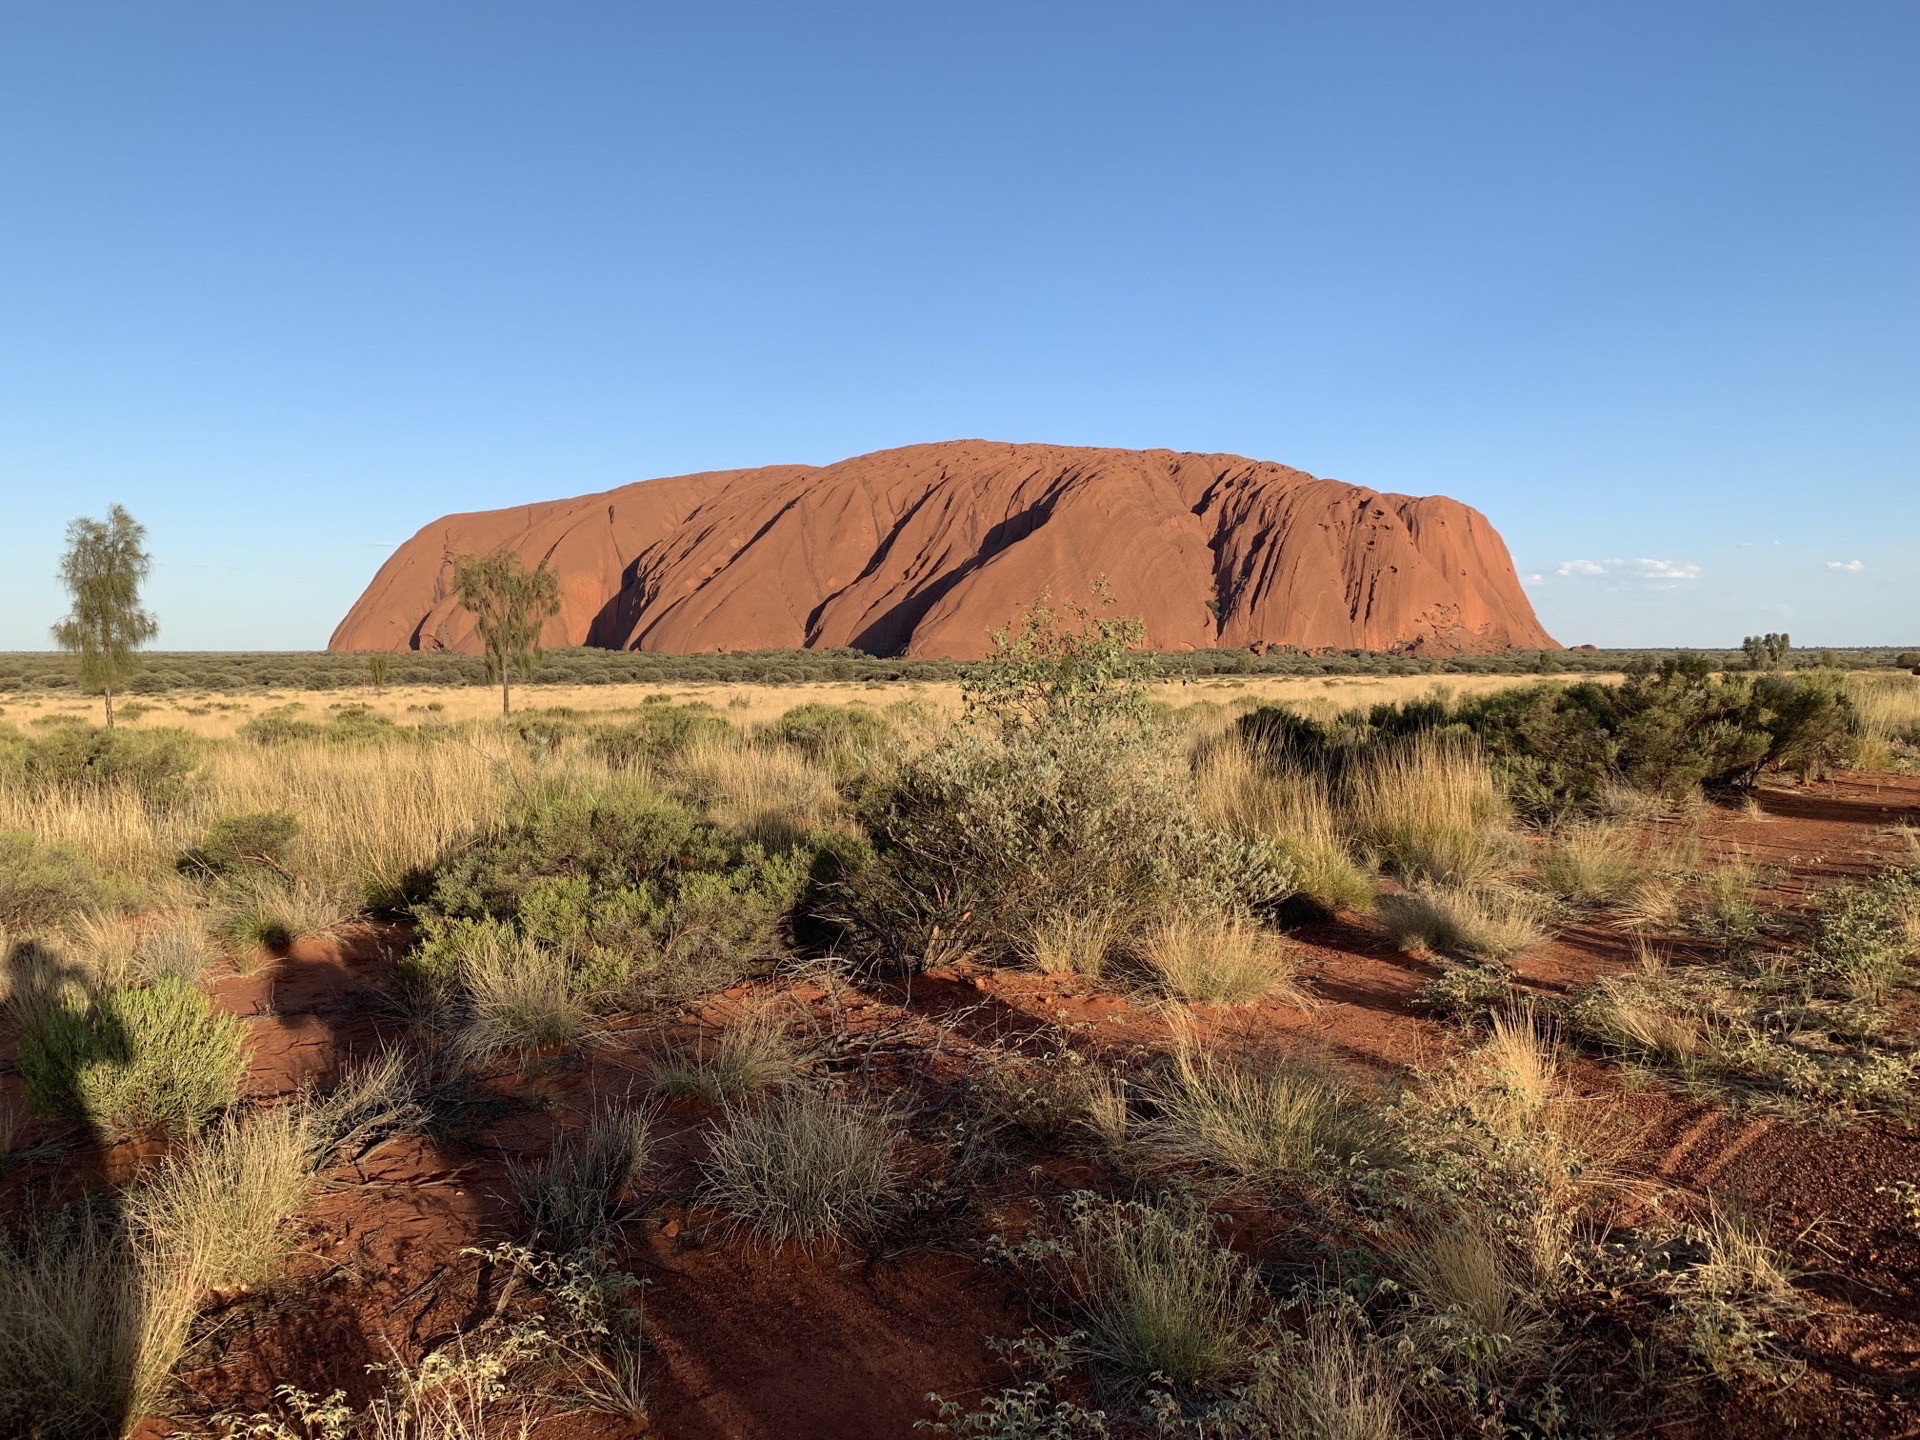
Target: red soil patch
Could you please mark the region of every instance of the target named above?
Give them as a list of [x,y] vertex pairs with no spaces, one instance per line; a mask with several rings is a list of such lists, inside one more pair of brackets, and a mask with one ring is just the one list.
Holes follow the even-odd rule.
[[[182,1372],[182,1419],[264,1402],[278,1382],[365,1397],[377,1382],[365,1367],[434,1347],[491,1313],[506,1277],[468,1250],[515,1234],[507,1162],[534,1156],[597,1104],[645,1089],[658,1058],[748,1004],[778,1002],[815,1027],[831,1070],[938,1115],[990,1050],[1045,1054],[1065,1045],[1116,1063],[1144,1061],[1168,1046],[1167,1018],[1149,1002],[1079,977],[1046,977],[957,964],[899,983],[738,986],[676,1026],[618,1022],[594,1049],[482,1077],[466,1122],[439,1140],[403,1136],[324,1178],[286,1282],[217,1304]],[[770,1253],[689,1203],[713,1110],[684,1100],[663,1112],[661,1204],[630,1228],[623,1263],[644,1280],[654,1433],[667,1436],[847,1440],[903,1436],[931,1413],[926,1392],[969,1397],[1004,1376],[987,1343],[1032,1324],[1021,1299],[981,1257],[987,1232],[1019,1229],[1041,1204],[1104,1179],[1094,1163],[1060,1158],[998,1174],[956,1208],[930,1207],[875,1252]],[[1753,1212],[1801,1270],[1816,1313],[1797,1341],[1812,1367],[1789,1395],[1797,1433],[1740,1412],[1722,1418],[1720,1434],[1920,1434],[1920,1244],[1882,1187],[1920,1177],[1920,1134],[1888,1120],[1825,1126],[1737,1114],[1658,1088],[1633,1088],[1615,1066],[1580,1058],[1575,1083],[1617,1107],[1630,1175]],[[1391,1078],[1444,1059],[1460,1041],[1409,1003],[1435,966],[1394,952],[1370,923],[1348,917],[1294,931],[1314,1007],[1202,1008],[1198,1024],[1218,1037],[1317,1053]],[[383,990],[400,936],[368,930],[296,951],[212,987],[218,1004],[247,1018],[254,1051],[250,1093],[284,1095],[403,1034]],[[1920,819],[1920,778],[1851,776],[1831,783],[1761,792],[1759,816],[1716,809],[1701,824],[1708,845],[1739,849],[1778,872],[1772,903],[1805,907],[1824,884],[1871,874],[1906,850],[1889,825]],[[1520,964],[1522,983],[1556,992],[1634,963],[1628,937],[1597,923],[1577,925]],[[147,1148],[49,1157],[14,1169],[0,1194],[121,1179],[152,1155]],[[577,1415],[548,1422],[541,1435],[589,1437],[639,1433],[605,1416]],[[1238,1245],[1258,1254],[1279,1219],[1253,1213],[1222,1218]],[[0,1074],[0,1102],[19,1111],[18,1076]],[[915,1156],[937,1180],[940,1147],[916,1142]],[[59,1138],[52,1128],[28,1127],[27,1143]]]

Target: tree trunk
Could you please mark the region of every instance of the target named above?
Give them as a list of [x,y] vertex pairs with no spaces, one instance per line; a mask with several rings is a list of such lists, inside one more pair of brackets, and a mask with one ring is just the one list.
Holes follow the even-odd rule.
[[114,728],[113,695],[111,688],[107,688],[103,691],[105,706],[106,728],[110,731]]
[[510,718],[510,681],[503,666],[501,682],[502,686],[502,712],[503,718]]

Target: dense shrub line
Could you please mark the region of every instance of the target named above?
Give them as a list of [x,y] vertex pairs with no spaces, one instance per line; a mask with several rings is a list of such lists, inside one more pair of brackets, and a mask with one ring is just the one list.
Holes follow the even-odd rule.
[[[853,650],[804,650],[672,655],[579,647],[542,652],[529,677],[530,684],[700,683],[771,684],[835,681],[956,681],[978,673],[980,666],[971,662],[880,657]],[[1316,654],[1287,651],[1203,650],[1150,657],[1154,672],[1167,677],[1476,674],[1499,675],[1614,673],[1637,663],[1657,664],[1679,652],[1642,650],[1516,651],[1480,656],[1428,657],[1357,651]],[[317,652],[153,652],[127,686],[131,695],[361,689],[373,684],[366,656]],[[386,686],[464,686],[490,684],[482,658],[437,652],[408,652],[387,657]],[[79,685],[74,660],[51,652],[0,652],[0,695],[72,691]],[[1906,670],[1920,661],[1911,650],[1865,647],[1798,653],[1793,664],[1855,670]],[[1741,669],[1749,662],[1739,649],[1699,651],[1715,670]]]

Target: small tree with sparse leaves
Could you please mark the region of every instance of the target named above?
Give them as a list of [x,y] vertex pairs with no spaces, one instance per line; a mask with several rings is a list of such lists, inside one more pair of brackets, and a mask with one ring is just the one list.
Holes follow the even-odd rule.
[[560,612],[558,576],[542,564],[529,571],[518,552],[503,548],[485,555],[459,556],[454,565],[454,589],[462,607],[472,615],[490,677],[502,685],[502,717],[510,715],[510,681],[515,668],[527,673],[540,649],[540,635],[546,621]]
[[1006,731],[1039,726],[1142,725],[1147,717],[1146,683],[1152,672],[1151,661],[1139,651],[1146,634],[1141,618],[1103,613],[1114,605],[1104,576],[1091,585],[1095,608],[1071,602],[1057,605],[1045,595],[1012,625],[990,634],[994,654],[976,677],[962,684],[969,716],[991,717]]
[[385,653],[374,653],[367,657],[367,670],[369,682],[376,691],[384,691],[389,677],[391,657]]
[[151,569],[151,558],[144,548],[146,529],[118,504],[111,506],[104,522],[82,517],[70,522],[59,578],[73,601],[69,614],[51,628],[52,637],[60,648],[78,656],[81,683],[91,692],[103,696],[107,729],[114,728],[113,697],[139,665],[136,650],[157,635],[158,623],[140,604],[140,587]]

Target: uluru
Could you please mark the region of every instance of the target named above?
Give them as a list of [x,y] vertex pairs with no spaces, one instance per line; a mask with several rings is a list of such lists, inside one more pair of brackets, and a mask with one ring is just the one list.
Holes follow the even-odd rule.
[[330,638],[332,651],[477,650],[471,620],[450,594],[455,558],[504,546],[558,573],[563,608],[546,627],[544,643],[678,653],[848,647],[886,656],[976,658],[990,650],[989,635],[1042,595],[1081,598],[1103,576],[1119,611],[1144,618],[1149,649],[1350,649],[1429,654],[1560,648],[1537,621],[1500,536],[1480,512],[1451,498],[1390,494],[1235,455],[962,441],[893,448],[823,466],[783,465],[652,479],[585,496],[447,516],[426,525],[390,557]]

